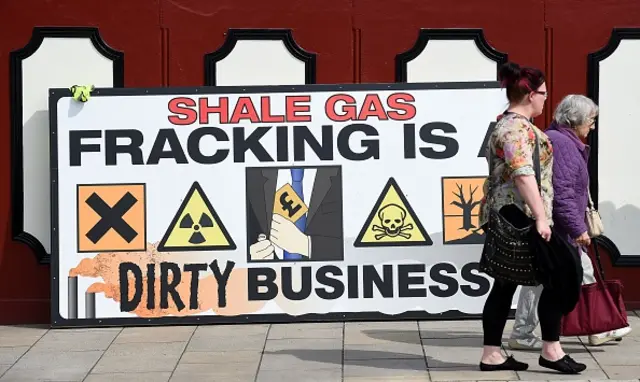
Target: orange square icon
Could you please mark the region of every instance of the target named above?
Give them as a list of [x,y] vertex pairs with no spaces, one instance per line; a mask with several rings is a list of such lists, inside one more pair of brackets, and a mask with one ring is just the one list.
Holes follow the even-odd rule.
[[480,203],[484,196],[483,185],[486,177],[442,177],[442,184],[443,231],[443,244],[480,244],[484,243],[484,232],[479,226],[479,219]]
[[78,252],[115,252],[146,251],[146,189],[145,184],[86,184],[77,186],[77,198]]

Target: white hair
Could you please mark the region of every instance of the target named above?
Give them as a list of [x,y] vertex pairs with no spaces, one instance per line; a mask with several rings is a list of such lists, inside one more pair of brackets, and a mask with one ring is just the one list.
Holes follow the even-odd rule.
[[585,96],[576,94],[571,94],[564,97],[558,105],[554,114],[554,119],[557,123],[567,125],[575,128],[585,123],[589,117],[598,115],[599,107],[589,98]]

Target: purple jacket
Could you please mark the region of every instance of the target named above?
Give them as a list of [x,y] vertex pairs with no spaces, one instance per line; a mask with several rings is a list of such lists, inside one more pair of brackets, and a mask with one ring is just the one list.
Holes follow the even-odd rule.
[[554,121],[545,132],[553,144],[553,187],[554,191],[553,210],[553,219],[555,227],[561,232],[574,239],[587,231],[586,218],[585,213],[588,203],[589,174],[587,165],[590,148],[582,142],[570,127],[559,124]]

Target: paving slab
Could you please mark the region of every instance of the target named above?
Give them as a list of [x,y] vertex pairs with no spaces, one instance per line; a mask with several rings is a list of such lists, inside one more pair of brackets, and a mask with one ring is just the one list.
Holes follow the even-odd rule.
[[431,339],[423,339],[423,348],[427,360],[427,364],[430,369],[449,368],[477,368],[482,354],[482,338],[472,337],[463,337],[458,339],[449,338]]
[[109,347],[95,367],[92,372],[96,374],[108,373],[145,372],[170,372],[174,370],[186,346],[186,342],[178,342],[176,343],[140,343],[114,344]]
[[360,344],[383,344],[391,342],[400,342],[414,344],[421,344],[419,331],[410,329],[372,328],[359,328],[355,327],[347,328],[345,326],[344,337],[344,341],[345,345]]
[[189,342],[186,350],[191,352],[202,351],[210,352],[213,351],[248,351],[252,350],[259,351],[263,351],[266,338],[266,333],[245,335],[239,334],[236,336],[230,335],[228,330],[226,337],[216,333],[211,333],[204,331],[199,331],[200,328],[198,328]]
[[198,326],[193,336],[202,336],[237,337],[259,335],[265,335],[270,328],[270,324],[240,324],[236,325],[216,325]]
[[633,366],[602,366],[602,368],[608,377],[611,379],[617,380],[632,379],[640,376],[640,354],[638,354],[638,362]]
[[137,343],[141,342],[145,343],[164,342],[188,342],[197,328],[196,326],[161,326],[159,327],[136,327],[124,328],[117,336],[114,342],[115,344],[132,343]]
[[[596,379],[597,380],[579,379],[584,377],[573,376],[572,378],[578,378],[576,379],[567,379],[573,382],[588,382],[601,381]],[[563,380],[551,379],[549,380],[544,380],[547,382],[562,382],[567,380]],[[539,382],[542,380],[518,380],[518,382]],[[607,382],[611,382],[611,380],[606,380]],[[509,381],[512,382],[516,382],[514,381]]]
[[336,367],[341,368],[343,356],[342,350],[338,349],[334,350],[323,350],[301,349],[299,354],[295,351],[282,351],[267,353],[264,354],[260,363],[260,371],[289,370],[317,370],[334,368]]
[[344,342],[345,346],[354,345],[365,345],[369,344],[374,345],[386,346],[392,343],[403,343],[420,345],[420,338],[418,330],[418,325],[416,321],[404,321],[400,322],[365,322],[361,323],[351,322],[346,323],[344,329]]
[[342,323],[306,323],[302,324],[273,324],[269,330],[267,339],[307,338],[323,339],[330,338],[342,338],[344,327]]
[[311,371],[307,369],[300,369],[293,366],[288,370],[263,370],[261,369],[257,376],[256,382],[280,382],[284,381],[307,382],[342,382],[342,367],[338,365],[337,367],[316,369]]
[[[468,338],[475,338],[482,339],[483,335],[482,330],[475,330],[472,328],[432,328],[428,329],[420,329],[420,337],[428,339],[445,339]],[[511,333],[507,332],[505,329],[505,333]]]
[[[586,337],[562,337],[563,349],[579,361],[587,363],[588,369],[580,375],[563,375],[537,366],[539,351],[504,351],[531,365],[527,372],[480,372],[477,365],[482,351],[481,320],[434,321],[368,322],[242,325],[178,326],[49,330],[38,327],[0,327],[0,381],[135,381],[194,381],[203,380],[244,382],[293,380],[298,381],[411,382],[436,381],[540,381],[584,380],[593,381],[629,380],[640,382],[640,317],[629,311],[629,322],[635,330],[621,342],[613,342],[598,346],[588,346]],[[506,325],[503,341],[509,339],[511,320]]]
[[431,382],[429,375],[421,375],[419,376],[388,376],[378,377],[372,376],[362,377],[354,376],[350,377],[346,377],[342,380],[345,382],[406,382]]
[[418,330],[418,321],[365,321],[363,322],[345,322],[345,332],[351,330],[373,330],[377,329],[392,330]]
[[389,342],[382,344],[344,344],[344,360],[373,359],[424,359],[424,354],[420,343]]
[[262,357],[262,350],[250,350],[248,351],[219,351],[207,352],[193,351],[195,352],[188,351],[183,354],[179,362],[181,364],[223,364],[234,363],[257,366],[259,364]]
[[25,354],[30,348],[29,346],[21,346],[17,347],[0,347],[0,365],[6,365],[10,366],[17,362],[19,358]]
[[636,336],[640,336],[640,333],[638,333],[638,330],[640,330],[640,314],[635,314],[637,313],[633,312],[628,311],[627,314],[628,322],[633,329],[634,329],[632,333],[632,334]]
[[265,354],[277,351],[286,350],[300,351],[303,350],[341,350],[343,347],[342,339],[336,338],[332,338],[330,339],[291,339],[267,340],[263,350]]
[[82,382],[115,382],[113,381],[122,382],[168,382],[172,373],[170,372],[143,372],[141,373],[117,373],[95,374],[91,374]]
[[[441,321],[418,321],[418,325],[421,333],[427,333],[432,331],[439,332],[444,332],[448,331],[453,332],[466,332],[472,334],[482,334],[482,322],[479,320],[443,320]],[[423,338],[424,334],[422,334]]]
[[238,370],[234,368],[225,369],[220,367],[220,365],[202,364],[179,364],[170,379],[170,382],[188,382],[205,381],[254,382],[256,375],[256,369],[251,370],[245,369]]
[[355,377],[366,378],[389,378],[386,380],[393,378],[428,378],[429,374],[424,359],[374,359],[372,360],[345,360],[344,369],[344,376],[345,380]]
[[462,368],[458,367],[451,369],[447,368],[437,369],[431,369],[429,372],[432,381],[495,381],[517,380],[518,376],[515,372],[511,371],[481,372],[476,365],[475,367]]
[[37,342],[41,337],[47,333],[48,329],[46,326],[0,326],[0,347],[10,347],[31,346]]
[[60,350],[69,351],[102,351],[106,350],[122,330],[121,328],[107,328],[103,329],[85,329],[71,330],[67,329],[59,330],[51,330],[41,337],[37,343],[33,345],[33,350],[38,351],[56,351]]
[[341,339],[284,339],[280,340],[267,340],[264,351],[260,367],[260,370],[285,370],[288,366],[291,371],[297,368],[309,370],[314,369],[332,369],[336,367],[341,367],[343,360],[343,356],[342,343]]
[[211,325],[209,326],[199,326],[192,335],[186,350],[191,352],[200,351],[204,351],[209,352],[214,351],[263,351],[269,325],[238,325],[234,326],[226,325]]
[[618,343],[614,342],[610,343],[605,346],[589,347],[589,350],[597,362],[602,366],[636,366],[640,365],[640,342],[636,341],[630,341],[626,338]]
[[82,381],[96,363],[103,353],[102,351],[66,352],[65,351],[29,351],[16,362],[0,379],[1,382],[14,381],[37,381],[41,380],[52,381]]

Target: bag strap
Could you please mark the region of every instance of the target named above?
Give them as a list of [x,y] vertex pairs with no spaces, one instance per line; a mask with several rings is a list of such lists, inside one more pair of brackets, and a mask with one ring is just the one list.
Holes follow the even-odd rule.
[[493,171],[494,173],[493,155],[493,151],[489,140],[487,148],[488,154],[489,169],[488,180],[489,178],[488,186],[488,190],[487,201],[491,200],[492,202],[493,181],[494,183],[493,176],[494,178]]
[[536,179],[538,187],[540,194],[542,194],[541,187],[541,173],[540,154],[539,145],[540,147],[538,134],[537,134],[534,129],[535,141],[535,145],[533,157],[534,170],[536,174]]
[[595,207],[593,207],[593,202],[591,196],[589,187],[587,188],[588,194],[588,209],[591,210]]
[[[598,282],[600,284],[604,283],[605,277],[604,269],[602,266],[601,259],[596,241],[592,240],[593,247],[596,260],[597,275],[596,275],[594,271],[594,276]],[[598,281],[598,276],[600,276]]]

